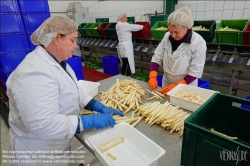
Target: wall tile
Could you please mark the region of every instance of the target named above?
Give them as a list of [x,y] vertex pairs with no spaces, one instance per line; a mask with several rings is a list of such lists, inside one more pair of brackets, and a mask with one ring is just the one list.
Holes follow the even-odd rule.
[[145,10],[146,13],[151,13],[150,7],[146,7]]
[[197,10],[198,11],[205,11],[206,5],[206,3],[198,3]]
[[235,0],[234,9],[244,9],[245,4],[246,2],[241,0],[236,2]]
[[250,9],[250,1],[247,0],[245,3],[245,6],[244,7],[248,9]]
[[232,19],[232,16],[233,10],[224,10],[223,13],[222,19]]
[[113,16],[113,12],[112,14],[113,11],[109,11],[108,14],[109,16]]
[[204,13],[206,12],[198,12],[197,10],[196,15],[196,20],[204,20],[204,16],[205,14]]
[[136,9],[131,9],[131,15],[134,16],[136,15]]
[[127,16],[131,16],[132,14],[132,13],[131,9],[127,9],[126,12]]
[[105,17],[109,17],[109,12],[107,10],[105,13]]
[[136,15],[142,14],[141,13],[141,9],[140,8],[136,8]]
[[139,8],[141,9],[140,13],[141,15],[146,13],[145,8]]
[[206,11],[210,11],[214,10],[214,7],[215,3],[213,2],[206,2]]
[[242,19],[243,15],[243,10],[234,10],[233,13],[232,19]]
[[115,14],[116,12],[116,17],[120,14],[118,9],[117,11],[116,9]]
[[233,9],[234,7],[234,1],[225,1],[224,6],[224,10]]
[[194,11],[192,11],[192,15],[194,20],[196,20],[196,12]]
[[191,11],[197,11],[197,5],[198,7],[197,3],[194,3],[190,4],[190,7]]
[[162,13],[163,11],[163,6],[157,6],[157,12],[158,12]]
[[218,20],[222,19],[222,11],[214,11],[213,18],[214,19]]
[[183,4],[183,6],[186,6],[190,8],[190,5],[192,4]]
[[135,15],[135,22],[140,20],[140,16],[142,15]]
[[182,7],[184,5],[180,4],[176,4],[178,5],[175,5],[175,10],[176,10]]
[[243,18],[245,19],[249,19],[250,11],[250,9],[245,9],[244,11]]
[[224,6],[224,1],[216,1],[215,3],[214,10],[223,10]]
[[156,10],[158,14],[159,13],[161,12],[157,11],[157,7],[151,7],[150,9],[150,13],[155,13]]
[[213,18],[213,12],[215,11],[207,11],[206,10],[204,19],[207,20],[212,20]]

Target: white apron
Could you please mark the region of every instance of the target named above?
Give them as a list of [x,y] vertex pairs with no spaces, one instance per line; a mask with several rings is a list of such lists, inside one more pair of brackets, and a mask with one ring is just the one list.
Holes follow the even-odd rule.
[[[117,49],[119,57],[121,64],[122,66],[122,59],[123,57],[127,57],[128,59],[129,64],[131,71],[132,74],[135,73],[135,69],[134,54],[133,43],[130,41],[122,41],[124,42],[119,42]],[[123,49],[124,48],[126,49]]]

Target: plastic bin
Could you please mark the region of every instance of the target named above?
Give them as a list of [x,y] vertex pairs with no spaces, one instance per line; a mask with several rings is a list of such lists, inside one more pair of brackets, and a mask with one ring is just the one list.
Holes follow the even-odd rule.
[[111,23],[101,23],[99,27],[97,29],[98,33],[99,31],[100,36],[102,36],[107,37],[108,35],[106,31],[105,32],[105,28],[107,28],[107,26]]
[[143,25],[144,26],[142,30],[134,32],[132,32],[132,37],[135,38],[147,39],[150,35],[151,33],[150,31],[151,27],[149,23],[150,22],[135,22],[135,24]]
[[0,29],[0,33],[23,33],[25,30],[25,28],[24,28],[22,19],[21,14],[17,13],[1,13],[0,16],[0,21],[1,25]]
[[117,23],[110,23],[105,29],[105,30],[109,37],[117,37],[117,33],[115,27]]
[[151,32],[154,39],[157,40],[162,40],[164,36],[167,31],[168,30],[156,30],[157,28],[164,27],[168,27],[168,22],[164,21],[159,21],[157,22],[156,22],[154,26],[151,28]]
[[84,33],[89,36],[92,36],[92,34],[90,30],[91,26],[95,23],[87,23],[83,28]]
[[156,22],[160,21],[159,22],[167,21],[165,19],[165,15],[159,15],[155,16],[150,16],[150,24],[152,28],[156,23]]
[[149,74],[145,74],[137,72],[134,73],[130,76],[135,79],[142,80],[140,81],[148,82],[149,78]]
[[74,54],[71,58],[67,59],[67,62],[73,70],[75,72],[83,71],[81,57],[75,55]]
[[194,21],[194,25],[192,26],[198,26],[202,25],[200,26],[204,27],[208,29],[208,31],[196,31],[195,29],[195,33],[196,32],[202,36],[207,43],[211,43],[213,40],[215,36],[216,22],[215,20],[207,20],[205,21]]
[[[159,158],[165,154],[165,150],[158,145],[139,131],[127,123],[123,122],[114,126],[114,128],[109,128],[105,130],[92,135],[87,138],[89,142],[95,151],[95,155],[101,163],[105,166],[118,166],[116,165],[123,166],[157,166]],[[101,147],[119,138],[124,138],[124,142],[121,143],[113,147],[102,153],[100,150]],[[107,151],[112,154],[116,157],[115,161],[110,158],[107,154]]]
[[0,3],[0,11],[3,13],[15,13],[20,12],[17,0],[1,0]]
[[127,22],[131,24],[134,24],[135,22],[135,17],[127,17]]
[[80,87],[81,88],[88,94],[92,97],[95,97],[98,93],[98,88],[100,84],[101,83],[88,81],[83,80],[79,80],[81,81],[78,81],[78,83]]
[[98,23],[109,22],[109,18],[96,18],[96,23]]
[[90,28],[90,33],[91,31],[92,36],[100,36],[99,31],[98,33],[97,29],[101,23],[94,23]]
[[84,80],[84,75],[83,71],[78,71],[80,72],[75,72],[75,73],[77,80]]
[[113,67],[113,68],[109,66],[104,66],[103,64],[103,69],[104,73],[109,75],[114,76],[119,74],[119,68],[117,67]]
[[244,45],[250,45],[250,21],[247,25],[247,26],[244,32]]
[[26,51],[30,51],[30,49],[28,41],[25,33],[9,33],[7,34],[1,34],[0,43],[1,48],[0,50],[0,54],[11,53],[9,52]]
[[47,12],[49,13],[50,11],[48,3],[48,0],[19,0],[20,8],[21,12]]
[[86,35],[83,29],[83,27],[88,23],[82,23],[78,26],[78,30],[81,35]]
[[157,78],[158,86],[162,87],[162,82],[163,76],[159,76],[158,74]]
[[25,27],[26,29],[26,31],[32,31],[32,32],[36,30],[46,19],[50,17],[50,14],[48,13],[22,13],[23,18]]
[[27,51],[25,52],[17,52],[6,54],[0,54],[0,69],[4,71],[5,72],[11,72],[16,69],[16,68],[21,62],[29,52]]
[[[245,108],[244,109],[250,110],[250,102],[249,105],[247,105],[241,104],[241,108]],[[249,100],[250,100],[250,96],[247,96],[246,99]]]
[[206,89],[210,89],[210,82],[205,80],[199,79],[198,80],[198,87]]
[[[234,106],[233,103],[239,103],[246,104],[250,105],[250,101],[237,97],[220,93],[216,93],[202,106],[195,112],[188,117],[184,122],[184,132],[182,144],[181,162],[180,166],[236,166],[234,165],[249,166],[250,164],[250,157],[249,153],[250,149],[250,136],[248,131],[250,131],[250,125],[249,121],[250,117],[250,111],[245,110],[239,107]],[[212,128],[216,131],[220,132],[229,136],[238,137],[238,140],[233,140],[220,135],[209,130]],[[228,158],[230,154],[236,154],[236,160],[232,160],[232,158]],[[242,152],[246,152],[242,159]],[[241,158],[241,160],[237,160],[237,156]]]
[[203,104],[198,103],[188,100],[181,98],[176,96],[176,93],[180,90],[185,90],[185,91],[199,95],[203,100],[207,101],[214,93],[219,93],[216,91],[214,91],[206,89],[193,86],[190,85],[180,84],[178,85],[166,94],[170,96],[170,102],[172,105],[179,106],[184,109],[189,110],[194,112],[195,111]]
[[[228,44],[243,45],[243,35],[248,22],[248,20],[221,20],[220,24],[217,27],[215,31],[216,41],[216,43],[223,44]],[[241,30],[236,32],[234,31],[218,31],[221,27],[225,27],[228,26],[230,28],[238,29]]]
[[112,68],[118,68],[119,67],[119,63],[118,65],[119,58],[117,56],[111,55],[105,55],[107,56],[103,56],[102,59],[102,65],[104,66],[108,66]]

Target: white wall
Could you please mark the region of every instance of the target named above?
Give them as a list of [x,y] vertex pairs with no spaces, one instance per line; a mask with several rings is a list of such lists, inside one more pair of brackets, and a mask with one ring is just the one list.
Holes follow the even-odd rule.
[[218,24],[221,20],[234,19],[250,19],[250,2],[249,0],[243,1],[245,0],[230,0],[210,1],[193,1],[179,0],[177,6],[176,4],[175,9],[177,9],[185,5],[185,6],[189,6],[192,11],[193,16],[195,20],[215,20]]
[[[83,6],[83,7],[87,7],[89,8],[90,16],[90,22],[95,22],[95,18],[109,18],[110,23],[111,22],[116,22],[116,19],[119,14],[119,13],[123,12],[127,13],[128,16],[133,16],[135,17],[135,21],[139,21],[141,16],[142,15],[146,13],[154,13],[156,9],[158,13],[159,12],[163,12],[163,0],[151,1],[102,1],[98,2],[98,1],[93,0],[91,1],[80,1]],[[75,1],[66,1],[48,0],[49,4],[51,15],[66,15],[66,11],[69,3]],[[142,21],[147,21],[150,20],[146,17],[142,17]]]

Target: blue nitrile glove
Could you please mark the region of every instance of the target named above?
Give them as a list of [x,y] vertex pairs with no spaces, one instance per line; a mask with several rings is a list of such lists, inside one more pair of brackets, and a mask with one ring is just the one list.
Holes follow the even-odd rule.
[[96,101],[93,106],[93,110],[104,114],[117,115],[119,115],[123,117],[124,115],[124,114],[112,108],[109,108],[105,106],[101,103],[98,101]]
[[85,130],[89,128],[92,128],[101,129],[109,126],[114,127],[115,123],[115,121],[112,116],[111,116],[107,114],[98,114],[96,115],[91,115],[79,116],[79,120],[78,129],[76,130],[81,130],[79,131]]

